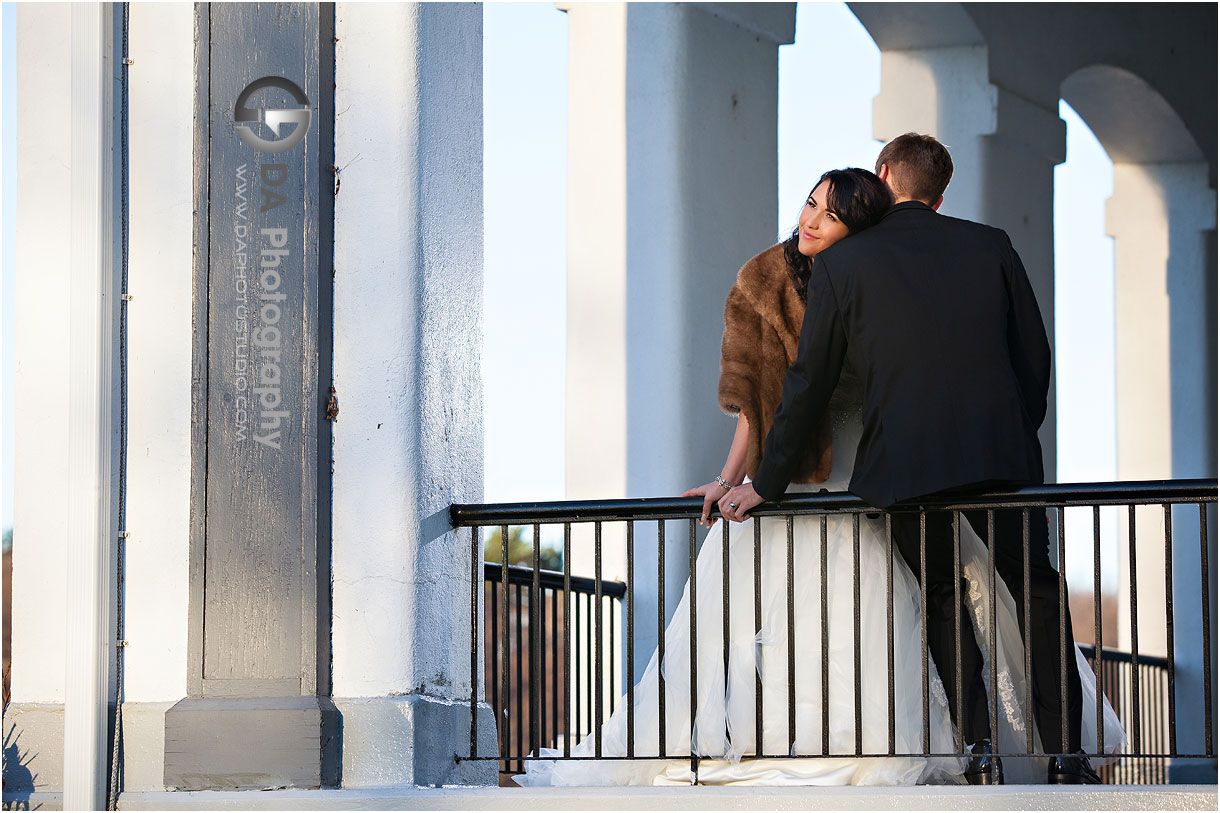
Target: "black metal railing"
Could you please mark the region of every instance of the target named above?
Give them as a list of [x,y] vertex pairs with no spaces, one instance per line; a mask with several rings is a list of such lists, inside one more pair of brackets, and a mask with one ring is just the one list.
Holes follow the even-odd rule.
[[[1167,711],[1169,704],[1168,658],[1142,655],[1134,666],[1131,653],[1103,647],[1100,665],[1096,664],[1095,645],[1081,644],[1082,653],[1098,675],[1100,687],[1115,709],[1126,730],[1133,729],[1134,692],[1139,692],[1139,727],[1145,749],[1154,754],[1169,753],[1169,721]],[[1161,756],[1134,756],[1100,768],[1098,772],[1105,783],[1113,784],[1164,784],[1168,782],[1168,758]]]
[[[996,603],[995,518],[998,511],[1019,510],[1023,515],[1026,590],[1012,597],[1029,621],[1030,517],[1045,509],[1059,533],[1050,542],[1061,564],[1066,558],[1065,513],[1068,509],[1093,509],[1094,637],[1090,660],[1100,688],[1096,700],[1097,741],[1081,743],[1091,756],[1102,755],[1103,693],[1109,697],[1127,732],[1128,747],[1104,775],[1115,782],[1165,782],[1167,760],[1214,759],[1208,510],[1216,501],[1215,479],[1041,486],[919,502],[881,512],[847,493],[794,495],[755,508],[753,584],[756,626],[760,618],[761,520],[787,523],[787,743],[793,746],[796,730],[793,517],[811,515],[821,518],[821,584],[826,587],[827,516],[848,515],[853,519],[855,630],[855,748],[832,752],[826,725],[820,753],[764,753],[761,679],[755,674],[755,748],[741,758],[910,757],[960,756],[966,747],[958,733],[953,753],[931,753],[929,734],[929,674],[923,658],[923,751],[904,754],[895,748],[893,600],[894,539],[890,521],[892,514],[918,515],[921,529],[932,512],[952,512],[954,532],[954,564],[960,569],[957,528],[965,511],[985,515],[991,606]],[[628,582],[613,590],[622,607],[622,643],[627,676],[634,675],[635,614],[631,578],[635,570],[634,532],[640,522],[656,522],[658,659],[664,663],[666,521],[685,520],[690,569],[689,594],[694,597],[701,500],[680,498],[451,506],[452,525],[471,528],[471,670],[487,669],[491,705],[500,721],[498,754],[477,753],[477,700],[472,696],[469,759],[499,761],[503,771],[521,767],[542,746],[561,750],[557,759],[688,759],[697,783],[699,760],[721,758],[721,754],[693,752],[689,743],[666,744],[664,677],[659,685],[657,738],[636,743],[634,681],[626,679],[626,753],[603,754],[601,728],[614,703],[603,704],[605,667],[603,642],[616,625],[612,614],[608,625],[602,603],[609,591],[601,579],[603,528],[622,524]],[[867,753],[861,748],[859,517],[885,515],[889,669],[889,750]],[[1174,641],[1173,508],[1197,514],[1199,582],[1193,609],[1201,619],[1202,685],[1198,697],[1189,697],[1191,716],[1202,719],[1203,737],[1186,750],[1178,749]],[[1131,565],[1130,654],[1101,649],[1101,510],[1111,505],[1128,510],[1127,554]],[[1138,618],[1136,506],[1164,513],[1165,596],[1166,656],[1154,658],[1139,652]],[[499,526],[504,541],[510,525],[533,527],[533,567],[484,566],[479,527]],[[570,573],[572,528],[592,525],[594,579],[582,579]],[[540,530],[543,525],[562,525],[564,538],[563,573],[540,569]],[[696,648],[718,643],[699,640],[695,600],[690,602],[690,724],[694,731],[698,680]],[[728,525],[723,523],[723,650],[727,686],[729,655],[729,597],[730,583]],[[822,720],[829,719],[826,589],[822,589]],[[999,756],[1055,756],[1063,751],[1034,752],[1032,696],[1026,680],[1026,750]],[[1059,567],[1060,642],[1068,640],[1066,573]],[[994,658],[989,683],[992,730],[996,729],[999,701]],[[594,754],[573,756],[573,745],[592,733]],[[485,628],[481,637],[478,622],[479,589],[487,589]],[[584,600],[583,640],[574,640],[572,622]],[[572,660],[584,648],[583,692],[574,692],[582,677]],[[996,651],[995,612],[986,639],[989,651]],[[927,599],[924,595],[921,636],[927,649]],[[926,539],[920,534],[920,563],[926,562]],[[528,669],[511,656],[528,653]],[[953,679],[961,699],[961,667]],[[509,616],[513,598],[516,602],[516,627]],[[526,628],[531,638],[526,649],[520,638]],[[1068,663],[1060,660],[1061,678],[1066,678]],[[1026,674],[1030,673],[1029,647],[1025,648]],[[490,659],[481,639],[491,641]],[[573,720],[573,700],[581,704]]]
[[[625,582],[604,580],[597,584],[591,579],[539,568],[536,588],[534,568],[511,565],[506,570],[497,562],[484,563],[484,635],[489,655],[484,662],[485,685],[489,687],[492,708],[499,711],[501,754],[522,754],[526,734],[530,743],[551,744],[564,741],[565,732],[588,730],[594,723],[596,675],[607,676],[610,714],[614,711],[616,664],[613,624],[608,625],[607,665],[600,662],[601,650],[588,632],[588,620],[595,617],[594,601],[602,608],[604,618],[617,610],[626,592]],[[501,760],[500,774],[525,771],[523,760]]]

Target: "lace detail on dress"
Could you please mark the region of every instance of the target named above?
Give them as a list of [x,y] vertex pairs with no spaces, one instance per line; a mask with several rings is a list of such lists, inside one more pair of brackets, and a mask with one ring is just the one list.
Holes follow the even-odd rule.
[[928,659],[929,687],[929,693],[932,704],[948,709],[949,705],[949,700],[945,689],[937,671],[935,665],[929,653]]
[[1005,670],[998,673],[998,693],[1005,717],[1008,721],[1016,735],[1023,736],[1026,732],[1022,701],[1013,682],[1012,672]]
[[988,606],[983,603],[983,593],[981,589],[981,582],[972,572],[971,568],[967,566],[963,568],[963,574],[967,580],[968,586],[968,596],[972,609],[976,630],[986,630],[988,625]]

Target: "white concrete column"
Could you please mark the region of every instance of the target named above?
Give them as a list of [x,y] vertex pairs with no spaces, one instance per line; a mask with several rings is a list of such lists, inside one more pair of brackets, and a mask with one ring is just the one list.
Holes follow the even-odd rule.
[[193,50],[195,13],[192,5],[149,3],[130,6],[129,52],[134,63],[128,69],[129,254],[127,322],[128,428],[124,605],[124,751],[122,785],[125,792],[164,789],[165,711],[187,693],[193,302],[193,137],[196,75]]
[[[129,113],[130,216],[128,334],[128,442],[126,622],[123,788],[161,790],[165,708],[185,693],[186,575],[188,550],[192,223],[193,11],[189,5],[147,4],[131,8]],[[70,349],[79,329],[68,303],[89,291],[72,283],[73,238],[87,231],[65,211],[79,167],[71,143],[72,90],[71,5],[52,4],[20,8],[18,38],[18,245],[16,359],[15,549],[13,702],[5,712],[7,735],[17,743],[20,759],[5,761],[6,792],[35,792],[30,804],[55,804],[64,781],[66,653],[83,649],[66,645],[69,596],[66,567],[82,557],[69,554],[69,497],[96,494],[96,485],[69,489],[70,386],[86,383],[72,372]],[[119,283],[117,184],[107,184],[106,199],[114,198],[114,284]],[[82,117],[75,133],[82,136],[102,125],[96,116]],[[92,758],[104,769],[110,758],[108,739]],[[99,563],[107,577],[115,572],[111,555]],[[117,172],[119,141],[115,135],[112,166]],[[111,467],[118,466],[118,446],[111,451]],[[105,435],[118,442],[117,425]],[[93,314],[99,306],[81,302]]]
[[901,134],[912,131],[936,136],[949,150],[954,163],[954,174],[939,211],[947,215],[981,221],[984,215],[986,181],[983,175],[983,138],[996,132],[998,89],[988,81],[987,46],[978,44],[908,50],[883,50],[881,64],[881,90],[873,103],[873,135],[884,143]]
[[[335,212],[334,377],[340,411],[333,429],[333,695],[343,717],[343,784],[347,787],[398,784],[495,783],[495,762],[455,763],[454,756],[469,754],[469,696],[483,687],[472,685],[470,671],[471,546],[469,532],[449,529],[448,505],[482,501],[482,387],[480,376],[482,285],[482,11],[478,5],[340,3],[336,11],[336,164],[343,168]],[[495,754],[494,722],[484,705],[480,723],[482,754]]]
[[[795,4],[573,4],[567,8],[569,23],[568,305],[566,480],[568,499],[669,496],[712,479],[722,467],[735,424],[718,410],[716,395],[725,298],[743,261],[775,243],[777,73],[778,45],[793,41]],[[635,673],[641,674],[656,644],[657,582],[656,523],[639,523],[635,537]],[[684,523],[671,523],[666,544],[666,614],[672,613],[687,575],[687,531]],[[625,534],[616,528],[603,539],[603,578],[625,577]],[[572,571],[593,576],[591,539],[573,534]]]
[[[991,58],[986,44],[964,44],[948,47],[882,50],[882,90],[874,101],[874,137],[884,142],[910,131],[933,135],[946,145],[954,161],[954,174],[939,212],[1002,228],[1008,233],[1023,262],[1037,296],[1052,350],[1054,346],[1053,167],[1065,159],[1065,126],[1057,112],[1057,99],[1039,105],[992,82]],[[1055,386],[1052,376],[1046,418],[1039,432],[1047,481],[1054,481],[1056,469]]]
[[65,679],[64,647],[66,596],[63,570],[67,555],[68,521],[64,484],[68,476],[69,369],[71,225],[62,204],[71,198],[72,167],[63,158],[71,153],[71,41],[61,34],[71,30],[71,6],[65,3],[18,8],[17,149],[22,158],[17,167],[17,265],[15,297],[26,306],[16,309],[14,392],[15,428],[13,634],[12,703],[63,703]]
[[71,56],[70,241],[69,353],[66,590],[64,754],[64,808],[104,810],[109,757],[107,711],[112,692],[110,663],[112,646],[113,562],[117,534],[118,346],[119,307],[115,238],[119,237],[115,205],[114,33],[112,5],[73,5],[70,23]]
[[[1215,191],[1207,187],[1207,164],[1116,164],[1114,193],[1107,205],[1107,232],[1115,238],[1118,476],[1124,480],[1212,477],[1216,476],[1215,437]],[[1174,646],[1178,700],[1179,748],[1202,752],[1202,726],[1196,715],[1180,713],[1201,703],[1203,680],[1199,526],[1197,509],[1181,507],[1173,512]],[[1135,625],[1140,653],[1163,656],[1167,653],[1164,515],[1160,506],[1137,510],[1135,585],[1139,605]],[[1132,647],[1132,617],[1128,597],[1133,579],[1128,548],[1129,529],[1126,516],[1120,516],[1118,630],[1120,649]],[[1215,547],[1214,531],[1210,542],[1213,618],[1214,610]]]
[[5,793],[56,793],[62,791],[65,687],[66,577],[69,529],[66,488],[69,468],[69,338],[71,330],[71,222],[63,206],[71,199],[72,171],[65,157],[71,154],[71,38],[72,6],[62,3],[17,8],[17,175],[15,299],[23,305],[15,309],[14,344],[14,515],[11,702],[4,714],[5,741],[15,743],[18,759],[4,759]]

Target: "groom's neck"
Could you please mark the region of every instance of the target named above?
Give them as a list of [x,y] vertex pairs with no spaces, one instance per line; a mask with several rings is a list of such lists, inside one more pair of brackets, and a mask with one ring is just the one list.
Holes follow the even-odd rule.
[[935,211],[939,208],[940,204],[943,200],[943,197],[935,202],[928,201],[904,195],[894,194],[894,205],[902,203],[915,201],[923,203],[931,208]]

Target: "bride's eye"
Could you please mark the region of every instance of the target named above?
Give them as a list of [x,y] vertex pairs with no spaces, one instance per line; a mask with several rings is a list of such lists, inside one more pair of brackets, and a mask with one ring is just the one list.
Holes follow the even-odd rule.
[[829,220],[833,222],[837,220],[837,219],[833,213],[827,212],[826,216]]

